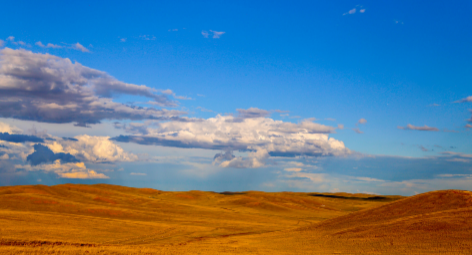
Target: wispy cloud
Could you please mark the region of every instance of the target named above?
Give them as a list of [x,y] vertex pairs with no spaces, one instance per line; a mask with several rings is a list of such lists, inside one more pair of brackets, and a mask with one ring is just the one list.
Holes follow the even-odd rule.
[[356,7],[351,9],[347,12],[342,15],[350,15],[354,14],[358,12],[359,13],[365,13],[366,9],[364,8],[362,7],[364,6],[358,5]]
[[[212,38],[214,39],[218,39],[224,34],[226,33],[223,31],[218,31],[208,30],[213,34]],[[201,33],[204,38],[208,38],[209,36],[209,32],[205,30],[201,30],[203,31]]]
[[213,111],[199,106],[195,108],[198,109],[203,112],[213,112]]
[[122,42],[126,42],[127,38],[121,38],[120,41]]
[[147,174],[146,173],[132,172],[131,171],[130,175],[135,176],[147,176]]
[[152,35],[140,35],[139,37],[144,40],[156,40],[156,37]]
[[89,53],[90,51],[85,47],[78,42],[77,43],[72,45],[72,48],[80,51]]
[[363,132],[357,128],[352,128],[354,129],[352,130],[358,134],[362,134],[365,132]]
[[209,31],[213,33],[213,38],[216,39],[220,38],[224,33],[225,35],[225,32],[223,31],[215,31],[211,30]]
[[468,97],[455,101],[454,103],[459,103],[472,102],[472,96],[468,96]]
[[3,47],[5,43],[5,41],[0,39],[0,47]]
[[471,124],[467,124],[466,123],[465,128],[470,129],[472,129],[472,125]]
[[366,124],[367,122],[367,120],[363,118],[359,119],[360,120],[356,123],[359,124]]
[[421,127],[422,126],[416,126],[409,124],[405,127],[400,126],[396,127],[399,129],[406,130],[410,130],[427,131],[439,131],[439,129],[435,127],[430,127],[426,125]]
[[423,146],[419,146],[420,149],[424,152],[430,151],[428,149]]
[[57,45],[50,43],[49,43],[46,45],[45,45],[40,41],[39,41],[34,44],[42,48],[55,48],[53,49],[63,48],[63,46]]

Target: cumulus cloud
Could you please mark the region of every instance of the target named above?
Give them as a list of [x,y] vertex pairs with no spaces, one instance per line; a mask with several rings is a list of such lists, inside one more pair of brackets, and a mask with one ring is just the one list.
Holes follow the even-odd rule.
[[455,101],[454,103],[459,103],[472,102],[472,96],[468,96],[468,97]]
[[439,129],[434,127],[430,127],[426,125],[422,127],[420,126],[416,126],[409,124],[405,127],[400,126],[396,127],[399,129],[406,130],[410,130],[427,131],[439,131]]
[[81,135],[79,136],[75,136],[73,140],[69,139],[64,139],[51,142],[46,144],[49,149],[55,153],[65,153],[70,154],[82,161],[94,163],[125,162],[134,161],[139,158],[134,154],[126,152],[119,146],[108,139],[110,137]]
[[15,168],[28,171],[35,171],[54,172],[59,176],[63,178],[76,179],[106,179],[110,178],[102,173],[95,172],[95,170],[87,169],[83,162],[75,163],[68,163],[62,164],[59,159],[52,164],[43,164],[35,166],[25,165],[15,165]]
[[10,125],[6,123],[0,122],[0,133],[7,133],[12,134],[21,133],[22,131],[22,130],[16,127]]
[[34,147],[34,153],[30,154],[27,158],[27,162],[28,160],[32,166],[33,164],[33,166],[45,163],[51,163],[57,161],[55,160],[60,160],[61,162],[68,163],[76,163],[81,162],[76,158],[68,153],[55,153],[47,147],[43,145],[39,144],[35,144]]
[[214,39],[218,39],[224,34],[226,33],[222,31],[215,31],[211,30],[209,31],[213,33],[213,37]]
[[73,63],[67,58],[62,58],[47,54],[39,54],[24,50],[14,50],[6,48],[0,51],[0,116],[54,123],[66,123],[75,122],[80,126],[98,123],[104,119],[127,119],[136,120],[149,119],[162,120],[178,118],[183,112],[172,110],[130,106],[112,101],[113,97],[124,94],[141,96],[153,99],[160,106],[176,106],[175,102],[169,100],[166,95],[157,93],[155,89],[142,85],[131,84],[119,81],[104,72],[89,68],[77,63]]
[[[61,138],[51,136],[45,133],[43,136],[49,139],[44,139],[39,137],[21,134],[8,135],[8,133],[0,133],[4,136],[0,136],[0,151],[24,160],[29,162],[33,165],[55,162],[58,159],[65,163],[83,162],[96,163],[103,163],[126,162],[135,161],[139,159],[135,154],[125,151],[106,136],[97,136],[81,135],[74,137],[67,137]],[[17,128],[9,126],[4,123],[0,122],[0,128],[4,127],[9,130],[18,130]]]
[[[112,140],[123,142],[134,142],[140,144],[150,144],[164,146],[184,148],[199,148],[225,151],[225,153],[218,153],[215,157],[216,164],[225,167],[258,167],[264,165],[265,160],[270,156],[284,156],[291,157],[300,155],[313,156],[337,156],[350,154],[350,150],[345,147],[343,142],[330,137],[329,134],[335,132],[335,127],[322,125],[308,120],[303,121],[297,124],[275,120],[261,116],[256,117],[251,113],[248,118],[218,115],[212,118],[189,122],[172,121],[163,123],[155,123],[155,127],[146,127],[146,135],[115,136]],[[248,158],[236,157],[231,153],[236,150],[249,151]]]
[[360,120],[356,123],[359,124],[363,124],[367,123],[367,120],[363,118],[359,119]]

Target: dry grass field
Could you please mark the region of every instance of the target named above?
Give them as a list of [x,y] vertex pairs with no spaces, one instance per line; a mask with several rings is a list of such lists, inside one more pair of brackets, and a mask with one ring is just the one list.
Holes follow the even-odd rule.
[[337,193],[333,194],[284,192],[270,193],[253,191],[238,193],[221,193],[194,191],[184,192],[166,192],[157,190],[132,188],[110,185],[67,185],[52,186],[24,186],[0,187],[0,253],[5,254],[472,254],[472,192],[451,190],[431,192],[409,197]]

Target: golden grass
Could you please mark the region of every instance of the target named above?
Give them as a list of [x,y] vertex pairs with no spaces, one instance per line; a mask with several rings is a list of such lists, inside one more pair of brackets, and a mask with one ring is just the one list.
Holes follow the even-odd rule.
[[395,196],[375,196],[360,194],[295,193],[291,192],[268,193],[255,191],[223,194],[199,191],[179,192],[167,192],[150,189],[140,189],[109,185],[67,185],[52,186],[24,186],[0,187],[0,253],[5,254],[248,254],[435,254],[472,254],[472,196],[470,192],[460,191],[437,191],[406,198]]

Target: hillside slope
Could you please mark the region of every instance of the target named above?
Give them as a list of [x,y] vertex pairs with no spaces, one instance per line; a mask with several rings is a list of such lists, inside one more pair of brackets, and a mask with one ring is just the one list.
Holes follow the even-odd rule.
[[[276,248],[280,250],[288,250],[287,246],[291,246],[301,252],[315,253],[364,254],[463,254],[472,254],[472,192],[453,190],[435,191],[406,198],[377,207],[355,212],[318,223],[281,233],[274,234],[266,239],[271,240],[271,246],[283,241],[290,244]],[[323,247],[321,252],[319,248],[313,251],[313,247]]]
[[472,254],[472,193],[467,191],[448,190],[431,192],[405,198],[397,196],[375,196],[363,194],[329,193],[305,193],[285,192],[271,193],[254,191],[217,193],[200,191],[172,192],[107,185],[66,185],[52,186],[26,186],[0,187],[0,254],[87,254],[91,253],[110,254],[312,254]]

